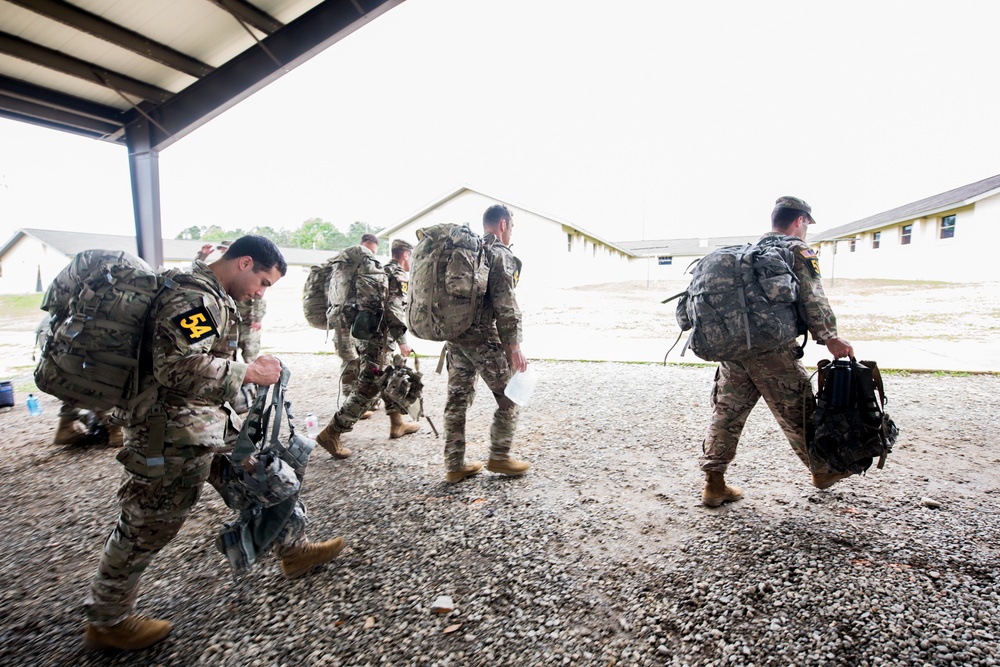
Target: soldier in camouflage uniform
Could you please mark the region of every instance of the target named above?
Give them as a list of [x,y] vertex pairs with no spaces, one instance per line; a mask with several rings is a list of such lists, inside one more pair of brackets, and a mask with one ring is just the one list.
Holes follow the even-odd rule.
[[[335,345],[338,356],[341,360],[341,393],[345,399],[356,389],[360,365],[358,354],[356,347],[357,343],[351,335],[352,322],[348,321],[346,313],[342,313],[338,326],[334,329]],[[363,234],[359,245],[368,249],[373,255],[377,252],[379,245],[378,238],[372,234]],[[366,410],[359,419],[367,419],[372,415],[372,410]]]
[[[260,333],[262,320],[266,312],[266,303],[263,299],[249,298],[237,302],[237,309],[240,316],[238,346],[246,363],[250,363],[260,354]],[[207,262],[213,251],[213,246],[209,244],[204,244],[196,255],[196,261]],[[231,245],[229,241],[224,241],[214,248],[224,255]]]
[[[392,260],[384,267],[388,278],[388,291],[381,320],[374,334],[366,340],[355,340],[358,355],[356,384],[344,403],[327,425],[317,436],[316,442],[336,458],[347,458],[352,452],[341,443],[341,434],[350,431],[358,420],[371,414],[369,409],[382,392],[378,382],[394,344],[398,344],[399,352],[405,359],[413,352],[406,339],[405,304],[412,245],[402,240],[394,240],[392,244]],[[383,396],[390,419],[390,439],[417,432],[420,424],[404,422],[402,410],[387,397]]]
[[260,298],[251,298],[237,302],[237,309],[240,316],[238,346],[241,352],[244,362],[249,363],[256,359],[260,352],[261,342],[261,324],[266,311],[266,302]]
[[[742,489],[725,483],[724,473],[735,456],[740,435],[751,410],[762,395],[777,420],[796,455],[809,467],[810,463],[807,451],[805,425],[810,423],[814,400],[810,378],[799,359],[798,346],[791,339],[786,346],[742,361],[722,361],[718,367],[711,396],[713,415],[703,447],[700,463],[706,474],[703,503],[713,507],[742,497]],[[816,341],[825,344],[834,358],[854,356],[852,345],[838,336],[835,316],[823,291],[817,256],[805,241],[808,225],[814,223],[809,204],[795,197],[782,197],[777,200],[772,215],[772,231],[761,238],[778,237],[794,256],[793,270],[799,282],[798,305],[810,333]],[[819,488],[827,488],[848,475],[831,474],[822,462],[812,462],[812,483]]]
[[[190,272],[176,275],[175,282],[151,307],[143,353],[149,373],[142,378],[142,389],[158,387],[148,401],[129,414],[115,415],[125,421],[125,446],[116,457],[126,468],[118,494],[121,510],[117,524],[106,542],[85,605],[87,621],[84,644],[91,649],[139,649],[160,641],[171,631],[171,623],[134,615],[140,577],[155,555],[177,534],[211,474],[213,460],[235,436],[235,418],[225,406],[247,382],[268,386],[279,379],[281,365],[273,356],[263,356],[249,364],[236,361],[236,299],[259,297],[286,272],[286,263],[273,243],[264,237],[251,236],[238,239],[220,260],[207,265],[197,260]],[[285,576],[296,577],[336,556],[343,547],[343,537],[312,545],[304,536],[304,522],[293,521],[276,546]]]
[[518,417],[518,406],[503,393],[514,371],[525,371],[528,361],[521,350],[522,332],[521,315],[514,292],[520,273],[520,264],[509,248],[513,228],[512,213],[506,206],[497,204],[487,209],[483,216],[484,236],[483,241],[489,268],[488,282],[484,297],[477,304],[476,316],[470,328],[456,339],[445,343],[448,366],[448,392],[445,410],[445,450],[446,482],[456,483],[481,471],[483,463],[465,460],[466,440],[466,413],[474,398],[477,379],[481,376],[493,394],[498,406],[494,414],[490,434],[491,444],[487,470],[511,476],[523,475],[531,465],[513,458],[510,454]]

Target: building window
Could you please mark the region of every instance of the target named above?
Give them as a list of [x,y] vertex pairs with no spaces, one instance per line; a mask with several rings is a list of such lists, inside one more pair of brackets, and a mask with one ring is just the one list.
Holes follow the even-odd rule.
[[874,232],[872,240],[872,249],[878,249],[880,246],[880,242],[881,232]]
[[672,265],[672,256],[658,256],[658,265]]
[[853,253],[854,252],[856,251],[856,239],[850,239],[849,242],[849,252]]
[[912,235],[912,224],[908,224],[901,227],[900,234],[900,245],[907,245],[911,243]]
[[567,233],[567,250],[568,252],[572,252],[573,240],[573,236],[571,233]]
[[955,233],[956,217],[955,215],[950,215],[942,218],[941,221],[939,238],[944,239],[953,238]]

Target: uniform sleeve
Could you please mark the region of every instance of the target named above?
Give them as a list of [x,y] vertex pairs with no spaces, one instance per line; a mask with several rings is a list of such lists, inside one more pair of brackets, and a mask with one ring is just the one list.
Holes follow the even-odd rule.
[[219,405],[234,398],[242,385],[248,365],[216,354],[227,337],[228,330],[231,325],[227,312],[202,292],[180,289],[162,300],[154,319],[151,343],[153,375],[160,384],[192,401]]
[[267,307],[266,301],[262,298],[258,299],[254,299],[253,322],[257,323],[261,323],[266,313]]
[[501,249],[493,253],[489,276],[487,292],[496,317],[496,324],[500,339],[504,346],[519,344],[522,340],[522,332],[521,313],[518,306],[515,294],[516,276],[518,269],[516,262],[512,253],[505,249]]
[[408,282],[406,273],[399,267],[394,266],[388,268],[388,293],[387,306],[385,310],[385,315],[389,333],[398,344],[407,344],[406,305]]
[[815,340],[822,341],[838,338],[836,317],[825,295],[814,251],[804,243],[797,243],[790,246],[794,256],[794,271],[799,281],[799,303],[809,331]]

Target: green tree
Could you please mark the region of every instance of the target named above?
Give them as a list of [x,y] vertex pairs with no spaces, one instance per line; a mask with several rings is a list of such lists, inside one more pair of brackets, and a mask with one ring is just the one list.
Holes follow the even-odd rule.
[[303,222],[298,229],[294,230],[291,235],[291,240],[294,247],[314,249],[332,250],[346,247],[349,243],[347,237],[331,223],[318,218],[313,218]]
[[192,226],[181,231],[176,237],[177,239],[200,240],[203,228],[198,226]]
[[352,223],[346,236],[348,242],[347,245],[355,245],[359,243],[363,235],[367,233],[375,233],[377,230],[366,222],[356,221]]

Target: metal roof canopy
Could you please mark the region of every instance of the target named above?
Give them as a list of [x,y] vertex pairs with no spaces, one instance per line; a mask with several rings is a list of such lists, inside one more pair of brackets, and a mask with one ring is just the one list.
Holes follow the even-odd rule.
[[128,146],[138,254],[156,267],[163,263],[160,212],[158,157],[160,151],[404,0],[133,0],[0,0],[0,116]]

